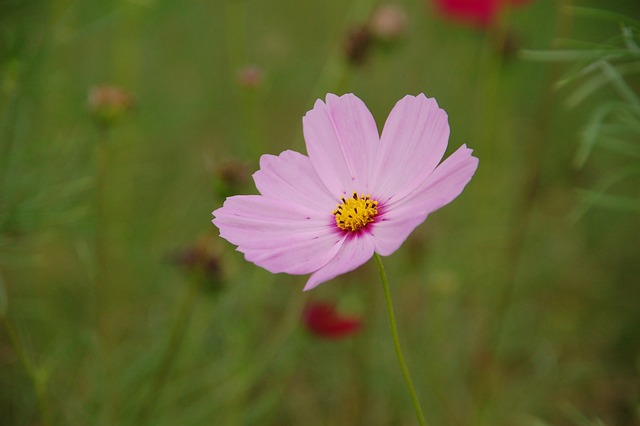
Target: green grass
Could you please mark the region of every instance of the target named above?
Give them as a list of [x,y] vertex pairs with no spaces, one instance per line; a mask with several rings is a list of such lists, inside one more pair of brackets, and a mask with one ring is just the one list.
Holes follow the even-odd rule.
[[[373,262],[304,294],[305,277],[273,275],[245,261],[211,224],[211,214],[230,193],[255,193],[250,177],[262,153],[276,154],[285,149],[304,150],[301,117],[326,92],[353,92],[366,102],[380,125],[401,96],[425,92],[448,112],[451,128],[449,153],[465,142],[480,159],[479,169],[464,193],[421,225],[400,250],[384,260],[394,298],[400,338],[423,407],[431,425],[640,425],[640,261],[637,180],[606,180],[637,165],[637,141],[622,153],[595,143],[584,156],[585,132],[593,128],[594,110],[622,100],[613,86],[603,83],[570,108],[565,105],[580,89],[580,82],[556,85],[576,73],[575,63],[540,62],[500,56],[492,35],[438,19],[426,3],[402,1],[410,20],[405,37],[393,45],[375,47],[364,65],[352,67],[343,60],[344,37],[350,27],[365,20],[375,4],[364,0],[315,2],[238,0],[224,2],[151,0],[107,2],[30,0],[0,2],[0,317],[0,423],[14,425],[414,425],[417,421],[393,349],[381,286]],[[598,43],[621,34],[617,23],[570,14],[550,0],[540,0],[513,11],[508,22],[522,48],[531,50],[574,49],[567,39]],[[359,334],[337,342],[318,339],[305,330],[299,316],[307,300],[334,299],[343,310],[361,315],[365,325]],[[119,86],[135,96],[135,107],[105,131],[86,109],[90,87],[104,84]],[[213,282],[200,271],[175,266],[176,252],[195,244],[208,249],[219,262],[219,275]],[[264,82],[254,90],[238,84],[239,69],[254,63],[264,71]],[[228,160],[243,164],[245,179],[228,187],[219,180]],[[637,95],[637,73],[620,77]],[[633,18],[634,0],[615,10]],[[593,0],[591,7],[609,7]]]

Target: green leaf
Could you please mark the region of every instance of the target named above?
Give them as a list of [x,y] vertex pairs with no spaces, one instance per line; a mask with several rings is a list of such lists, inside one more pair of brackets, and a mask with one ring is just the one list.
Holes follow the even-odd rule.
[[595,145],[603,124],[603,122],[609,115],[613,111],[621,104],[618,103],[607,103],[599,107],[594,111],[588,124],[583,131],[581,139],[581,143],[575,158],[574,163],[577,168],[581,168],[585,163]]
[[580,17],[599,19],[619,23],[623,23],[640,28],[640,22],[632,18],[615,12],[594,8],[574,6],[568,6],[567,11],[575,16]]
[[581,60],[597,60],[606,57],[612,60],[627,57],[640,59],[640,53],[636,54],[630,54],[628,50],[617,48],[614,49],[580,50],[555,50],[551,51],[529,50],[521,50],[519,54],[520,58],[525,60],[546,61],[571,62]]
[[640,199],[632,197],[607,193],[612,186],[636,175],[640,175],[640,165],[629,166],[609,175],[600,181],[593,190],[578,190],[581,197],[581,202],[579,207],[577,207],[571,215],[571,220],[575,222],[579,220],[589,209],[595,206],[616,210],[634,212],[640,212]]

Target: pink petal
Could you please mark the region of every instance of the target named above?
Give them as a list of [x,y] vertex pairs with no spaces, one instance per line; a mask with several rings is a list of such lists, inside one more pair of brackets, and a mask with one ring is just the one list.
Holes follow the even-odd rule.
[[273,273],[306,274],[310,273],[326,265],[339,251],[344,242],[344,238],[337,234],[325,234],[302,240],[290,239],[292,240],[284,241],[277,247],[272,247],[264,250],[254,249],[250,249],[238,250],[245,253],[246,260],[262,267]]
[[257,188],[261,194],[269,198],[280,199],[314,207],[318,211],[329,213],[334,209],[337,203],[335,194],[330,194],[314,170],[308,157],[300,153],[288,150],[283,152],[279,156],[263,155],[260,160],[260,169],[253,176]]
[[399,200],[417,188],[435,168],[442,158],[446,149],[449,135],[449,127],[445,111],[439,108],[437,102],[422,95],[415,96],[406,96],[397,103],[391,112],[385,124],[376,156],[374,169],[378,174],[374,179],[375,183],[374,188],[371,192],[381,201],[388,201]]
[[346,235],[344,243],[337,254],[324,266],[312,274],[304,287],[304,291],[308,291],[325,282],[337,276],[355,269],[365,263],[373,256],[374,248],[374,242],[370,235],[366,232],[362,232],[356,235]]
[[355,190],[362,193],[368,193],[369,176],[371,172],[373,153],[379,137],[375,122],[371,114],[362,101],[350,93],[340,97],[328,93],[325,104],[320,100],[316,101],[314,108],[303,117],[303,128],[308,154],[315,170],[331,194],[338,197],[344,194],[350,194]]
[[426,219],[426,215],[405,216],[385,215],[385,217],[378,222],[372,224],[370,232],[374,241],[375,247],[375,252],[383,256],[388,256],[397,250],[404,242],[415,228],[421,224]]
[[213,212],[215,218],[213,222],[220,230],[220,236],[238,246],[237,250],[245,254],[245,258],[273,273],[282,272],[293,274],[305,274],[313,272],[327,264],[338,252],[343,243],[344,238],[341,232],[337,233],[331,212],[320,214],[304,206],[281,200],[276,200],[256,195],[233,196],[226,200],[223,207]]
[[472,150],[463,145],[435,169],[433,172],[417,190],[397,203],[391,203],[385,206],[385,211],[379,221],[373,224],[371,228],[371,233],[375,241],[375,251],[381,255],[389,255],[399,248],[413,230],[424,221],[430,213],[451,202],[460,194],[475,172],[478,165],[478,159],[472,156]]
[[476,171],[479,162],[478,158],[472,156],[473,150],[468,148],[465,144],[462,146],[441,163],[419,188],[402,202],[402,206],[398,210],[399,215],[404,209],[413,212],[420,212],[420,214],[428,214],[444,206],[459,196]]

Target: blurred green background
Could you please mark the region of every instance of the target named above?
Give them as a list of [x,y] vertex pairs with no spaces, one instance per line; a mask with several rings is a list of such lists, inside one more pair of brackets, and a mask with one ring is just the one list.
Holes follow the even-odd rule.
[[[391,37],[371,36],[373,17],[384,3],[371,1],[175,0],[84,1],[0,0],[0,317],[0,425],[413,425],[416,420],[393,351],[379,278],[372,263],[303,294],[304,277],[273,275],[245,261],[211,224],[211,214],[229,194],[256,193],[250,178],[262,154],[292,149],[304,152],[301,117],[324,94],[353,92],[369,106],[380,127],[399,98],[424,92],[448,112],[451,128],[449,153],[465,142],[481,160],[477,174],[459,198],[430,217],[395,254],[386,259],[404,350],[427,416],[434,425],[640,425],[640,284],[638,152],[640,113],[633,97],[639,90],[637,28],[623,20],[574,13],[568,1],[537,0],[502,13],[493,26],[479,29],[439,15],[430,1],[394,1],[398,29]],[[339,340],[325,340],[306,330],[300,314],[307,303],[326,299],[363,322],[360,332]],[[603,9],[640,19],[638,1],[593,1],[570,3]],[[601,128],[589,128],[605,105],[622,105]],[[576,105],[570,101],[595,76],[598,86]],[[562,49],[553,62],[543,53]],[[570,56],[575,50],[594,54]]]

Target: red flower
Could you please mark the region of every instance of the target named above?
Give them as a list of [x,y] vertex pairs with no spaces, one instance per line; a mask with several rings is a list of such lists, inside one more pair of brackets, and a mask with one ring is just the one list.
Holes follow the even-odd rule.
[[438,10],[444,17],[483,28],[491,27],[500,13],[505,7],[524,5],[532,0],[435,0],[436,6]]
[[304,322],[309,331],[315,335],[323,338],[332,339],[338,339],[353,334],[359,330],[361,326],[361,320],[354,316],[342,316],[338,314],[333,304],[325,302],[310,302],[305,308],[303,315]]

